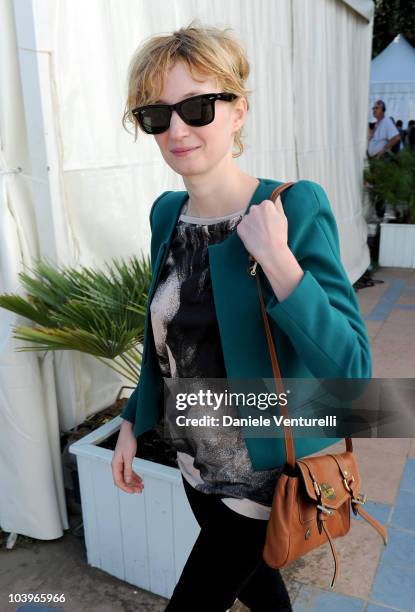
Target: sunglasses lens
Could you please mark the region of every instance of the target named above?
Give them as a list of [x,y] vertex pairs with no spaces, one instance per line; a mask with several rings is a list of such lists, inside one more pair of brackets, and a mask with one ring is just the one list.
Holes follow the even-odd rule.
[[[210,94],[206,94],[207,97],[201,96],[196,96],[177,104],[175,108],[183,121],[192,126],[203,126],[212,122],[215,116],[214,109],[214,105],[215,99],[212,99]],[[149,134],[158,134],[167,130],[170,126],[171,110],[168,106],[159,106],[156,105],[145,108],[138,108],[132,113],[135,115],[144,131]]]
[[168,129],[170,122],[170,113],[168,109],[162,108],[152,107],[154,108],[145,109],[139,113],[139,117],[140,123],[145,132],[149,134],[154,134],[161,133],[167,129]]
[[183,118],[189,125],[196,126],[201,126],[206,125],[212,121],[214,116],[214,106],[211,100],[200,98],[192,99],[185,102],[181,105],[181,113]]

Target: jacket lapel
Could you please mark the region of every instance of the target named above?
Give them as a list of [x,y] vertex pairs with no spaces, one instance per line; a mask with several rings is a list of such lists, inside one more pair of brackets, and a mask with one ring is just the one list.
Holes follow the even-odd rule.
[[[256,280],[248,271],[248,251],[235,231],[222,242],[208,246],[210,271],[216,312],[219,326],[227,374],[230,378],[248,378],[273,377],[267,342],[264,330]],[[246,211],[247,213],[251,205],[256,205],[268,198],[280,182],[261,179],[261,183],[258,187]]]
[[152,243],[155,245],[156,251],[152,253],[152,279],[149,290],[148,299],[148,305],[149,305],[156,289],[160,272],[164,266],[179,216],[184,203],[188,196],[187,192],[181,191],[179,192],[170,192],[164,197],[163,205],[157,213],[157,218],[153,232]]
[[152,277],[148,293],[146,313],[144,329],[144,342],[142,360],[142,364],[146,365],[150,349],[152,354],[152,360],[153,366],[156,362],[156,358],[154,341],[152,327],[150,323],[150,305],[156,289],[161,271],[167,258],[174,231],[183,205],[188,196],[187,192],[182,191],[180,192],[169,192],[163,199],[164,207],[158,210],[152,237],[152,251],[151,255],[152,263]]

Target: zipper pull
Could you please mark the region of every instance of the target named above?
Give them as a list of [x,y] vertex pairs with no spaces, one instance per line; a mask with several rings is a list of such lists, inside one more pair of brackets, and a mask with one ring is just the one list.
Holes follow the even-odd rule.
[[251,274],[249,275],[255,276],[256,274],[256,269],[258,264],[250,254],[249,259],[249,260],[255,262],[250,266],[248,266],[248,272]]

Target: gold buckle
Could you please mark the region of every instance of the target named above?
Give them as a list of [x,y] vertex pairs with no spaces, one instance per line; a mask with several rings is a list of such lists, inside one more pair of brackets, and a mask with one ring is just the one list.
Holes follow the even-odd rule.
[[[349,492],[352,492],[349,486],[348,482],[345,477],[343,480],[343,482],[346,488]],[[355,481],[353,474],[352,476],[350,476],[348,480],[349,480],[353,482]]]

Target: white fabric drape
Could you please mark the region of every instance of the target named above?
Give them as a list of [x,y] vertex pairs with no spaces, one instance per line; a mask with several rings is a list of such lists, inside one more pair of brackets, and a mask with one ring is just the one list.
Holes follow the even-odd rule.
[[[366,1],[364,15],[340,0],[262,0],[256,4],[250,0],[172,0],[88,0],[0,0],[8,26],[9,38],[1,40],[1,79],[7,79],[9,108],[1,108],[1,132],[4,137],[6,118],[16,155],[6,147],[5,167],[21,166],[24,171],[10,178],[7,196],[13,219],[12,226],[2,228],[3,235],[15,235],[8,263],[2,262],[1,291],[17,291],[17,271],[37,254],[50,253],[60,262],[101,267],[112,258],[149,251],[148,211],[155,197],[165,189],[183,189],[182,181],[165,164],[153,139],[140,133],[137,142],[120,126],[125,100],[127,67],[132,54],[142,40],[157,33],[169,32],[197,18],[201,23],[231,28],[247,49],[252,71],[247,87],[253,90],[245,133],[246,152],[238,161],[241,167],[255,176],[285,180],[311,179],[321,183],[327,192],[338,222],[344,264],[352,282],[361,275],[369,263],[362,211],[362,171],[367,131],[367,106],[371,41],[370,5]],[[0,381],[1,398],[0,464],[1,487],[6,484],[7,496],[0,499],[0,524],[4,529],[44,538],[57,537],[67,527],[59,468],[58,430],[64,431],[107,404],[120,384],[105,367],[85,355],[54,355],[41,362],[41,355],[14,353],[15,345],[3,341],[0,370],[13,372],[13,379],[22,385],[19,395],[12,395],[4,374]],[[50,469],[43,466],[40,457],[36,473],[29,478],[39,486],[34,491],[24,468],[33,439],[42,447],[41,457],[53,457]],[[7,448],[18,438],[27,442],[26,451],[16,454],[13,469],[6,462]],[[12,261],[14,266],[11,285],[2,281]],[[2,330],[11,322],[1,310]],[[42,518],[32,511],[42,506]],[[27,381],[36,392],[29,396]],[[19,35],[15,43],[14,22]]]
[[353,9],[358,14],[362,17],[368,22],[370,22],[374,15],[374,3],[370,0],[343,0],[343,2]]
[[[53,539],[61,536],[68,523],[63,478],[59,433],[81,422],[85,417],[110,404],[115,398],[121,384],[120,378],[90,356],[77,353],[18,352],[17,348],[25,344],[13,338],[13,326],[29,324],[27,320],[0,308],[0,526],[4,531],[19,533],[42,539]],[[52,233],[50,224],[40,222],[40,214],[44,201],[40,198],[36,201],[33,187],[43,186],[34,169],[33,149],[28,145],[19,62],[13,3],[8,0],[0,0],[1,31],[0,42],[0,278],[0,293],[25,295],[17,275],[31,267],[34,259],[43,254],[45,244],[38,238]],[[62,384],[68,371],[68,363],[74,373],[74,394],[69,396]],[[29,112],[36,112],[36,105],[28,103]],[[25,48],[26,54],[36,52]],[[57,241],[57,236],[52,236],[51,242]],[[35,153],[40,143],[35,142]]]
[[321,184],[327,192],[336,216],[340,237],[342,260],[352,283],[364,272],[369,263],[366,241],[367,237],[366,223],[362,214],[362,171],[367,144],[367,110],[366,103],[368,94],[372,27],[344,3],[315,0],[311,3],[300,0],[295,0],[293,4],[294,10],[293,37],[293,87],[294,123],[298,177],[313,180]]
[[[21,533],[43,539],[60,537],[63,528],[68,528],[61,466],[54,380],[51,364],[51,354],[41,361],[37,353],[24,353],[15,351],[19,344],[12,336],[12,326],[25,324],[25,319],[0,309],[0,525],[6,531]],[[11,3],[1,0],[0,7],[2,33],[0,40],[0,90],[2,94],[0,109],[0,293],[22,293],[17,275],[24,265],[30,265],[31,258],[37,254],[36,220],[32,203],[30,164],[23,113]]]

